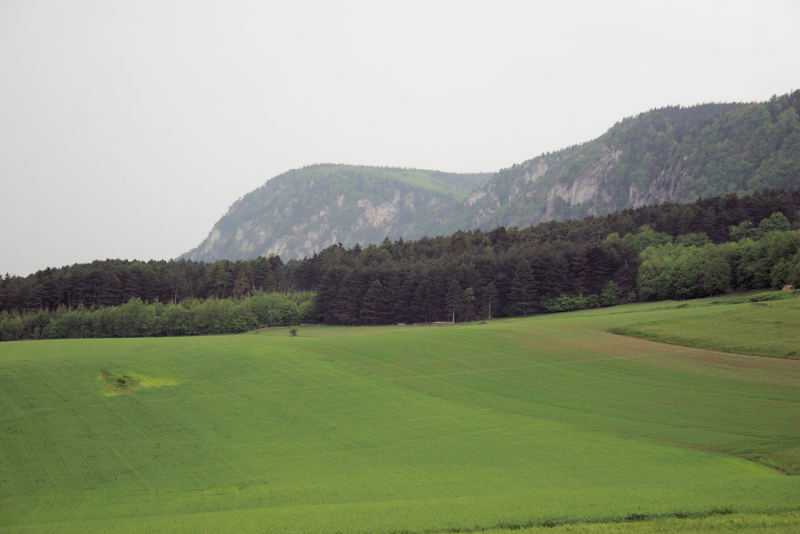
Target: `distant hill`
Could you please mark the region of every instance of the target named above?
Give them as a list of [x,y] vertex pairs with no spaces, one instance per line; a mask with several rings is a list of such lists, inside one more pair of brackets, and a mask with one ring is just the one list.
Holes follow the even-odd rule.
[[452,174],[429,171],[336,165],[316,165],[282,174],[236,202],[214,227],[206,240],[183,257],[208,261],[245,258],[274,253],[286,259],[304,257],[340,241],[346,246],[381,242],[386,236],[394,239],[446,234],[462,229],[527,226],[550,220],[572,219],[665,202],[683,202],[730,193],[746,194],[766,188],[791,189],[800,187],[800,90],[758,104],[706,104],[689,107],[665,107],[624,119],[595,140],[540,156],[493,174]]
[[435,216],[461,203],[467,195],[490,179],[491,174],[460,174],[412,169],[386,168],[346,165],[321,164],[290,171],[274,178],[234,203],[226,214],[214,225],[209,236],[197,247],[182,257],[202,261],[251,258],[272,253],[288,258],[304,257],[335,243],[349,245],[380,242],[387,236],[421,236],[434,225]]

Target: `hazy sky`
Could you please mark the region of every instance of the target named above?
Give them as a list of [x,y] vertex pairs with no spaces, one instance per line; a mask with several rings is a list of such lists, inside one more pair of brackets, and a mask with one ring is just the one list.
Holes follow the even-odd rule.
[[286,170],[320,162],[401,166],[456,171],[493,171],[547,152],[596,138],[621,118],[659,106],[717,101],[759,101],[800,87],[800,1],[586,1],[320,2],[0,0],[0,272],[25,275],[42,268],[109,258],[170,259],[197,245],[236,199]]

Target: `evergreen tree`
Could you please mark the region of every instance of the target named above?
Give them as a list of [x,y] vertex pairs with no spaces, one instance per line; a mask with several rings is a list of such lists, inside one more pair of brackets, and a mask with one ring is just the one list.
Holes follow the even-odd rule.
[[476,306],[476,298],[474,294],[474,290],[471,286],[463,290],[460,300],[459,305],[460,316],[462,321],[470,321],[475,318]]
[[536,298],[534,286],[534,274],[531,265],[526,261],[521,261],[518,265],[511,284],[511,288],[509,298],[512,310],[516,313],[520,315],[526,316],[534,310],[536,305]]
[[487,316],[490,320],[492,317],[492,309],[495,302],[498,296],[498,292],[493,282],[489,282],[484,289],[483,294],[483,298],[482,300],[484,309],[486,310]]
[[385,305],[385,297],[383,287],[380,281],[376,279],[370,284],[364,297],[361,312],[361,319],[362,323],[375,325],[382,316],[382,310]]
[[462,289],[458,282],[455,278],[450,278],[447,288],[446,299],[447,310],[450,319],[454,324],[456,317],[456,310],[460,307],[462,296]]

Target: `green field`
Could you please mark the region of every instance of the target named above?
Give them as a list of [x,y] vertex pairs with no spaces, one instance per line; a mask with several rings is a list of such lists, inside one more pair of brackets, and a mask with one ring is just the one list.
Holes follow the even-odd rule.
[[[608,328],[661,325],[707,322],[707,347],[718,347],[722,324],[706,319],[721,309],[755,319],[775,312],[796,332],[798,299],[755,304],[715,304],[711,299],[689,303],[661,303],[444,327],[302,328],[296,338],[281,328],[254,334],[181,338],[7,342],[0,344],[0,532],[450,532],[565,524],[552,532],[609,532],[609,521],[657,517],[656,522],[613,523],[624,532],[703,531],[703,525],[721,525],[719,532],[733,532],[732,519],[750,522],[753,532],[799,527],[800,477],[785,474],[800,472],[800,360],[733,354],[660,343],[609,333]],[[766,353],[782,356],[793,350],[798,336],[775,334]],[[771,314],[758,336],[785,331]],[[754,335],[733,325],[729,337],[752,344]]]
[[772,291],[737,297],[711,298],[681,303],[673,303],[667,308],[674,308],[676,312],[653,318],[645,316],[641,320],[613,329],[617,332],[675,344],[746,354],[796,358],[800,357],[800,296],[797,292]]

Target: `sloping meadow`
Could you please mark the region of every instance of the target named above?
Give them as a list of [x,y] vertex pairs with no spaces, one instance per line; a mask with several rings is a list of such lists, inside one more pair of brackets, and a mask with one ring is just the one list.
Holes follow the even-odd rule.
[[698,515],[723,512],[771,512],[798,508],[800,477],[788,476],[800,438],[800,360],[737,355],[661,343],[607,333],[608,328],[701,313],[710,303],[682,308],[664,303],[441,327],[410,326],[362,328],[302,327],[295,338],[285,328],[232,336],[143,339],[32,341],[0,343],[0,529],[4,532],[436,532],[664,515]]

